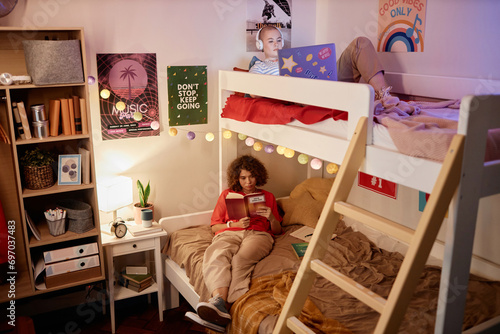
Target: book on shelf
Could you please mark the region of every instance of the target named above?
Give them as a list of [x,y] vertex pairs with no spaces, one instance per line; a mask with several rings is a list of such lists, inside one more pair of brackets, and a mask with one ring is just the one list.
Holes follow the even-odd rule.
[[127,274],[124,270],[121,274],[121,276],[123,280],[122,282],[127,283],[131,282],[135,284],[139,284],[145,283],[152,280],[152,274],[149,273],[145,274]]
[[26,137],[24,131],[23,124],[22,124],[20,116],[18,107],[16,102],[13,102],[12,105],[13,114],[15,123],[15,127],[19,137],[22,139],[26,139]]
[[133,285],[130,284],[126,286],[127,288],[137,292],[140,292],[146,289],[152,285],[152,282],[149,283],[149,284],[141,286],[137,286]]
[[19,113],[23,129],[25,135],[25,139],[31,139],[32,137],[28,118],[26,110],[23,102],[22,101],[16,103]]
[[306,251],[309,244],[308,242],[303,242],[301,243],[292,243],[291,245],[295,255],[296,255],[298,259],[300,259],[304,256]]
[[73,99],[71,98],[69,99],[68,100],[68,106],[70,123],[71,133],[73,135],[77,134],[76,133],[75,117]]
[[57,99],[54,99],[49,101],[49,128],[50,136],[54,136],[54,137],[59,135],[60,116],[61,112],[61,101]]
[[127,228],[130,233],[134,236],[138,236],[145,235],[162,231],[164,229],[158,223],[154,222],[153,222],[151,227],[143,227],[142,224],[127,224]]
[[74,112],[75,128],[76,134],[82,134],[82,124],[81,119],[80,102],[80,98],[77,96],[72,96]]
[[81,180],[82,184],[90,184],[90,153],[88,149],[84,147],[79,147],[78,152],[81,156]]
[[68,99],[60,99],[61,107],[61,113],[62,129],[62,133],[65,135],[71,135],[71,125],[69,108],[69,104]]
[[126,266],[125,271],[126,274],[147,274],[148,272],[148,268],[145,266]]
[[81,124],[82,128],[82,134],[88,134],[88,118],[86,106],[86,101],[84,98],[80,98],[79,100],[80,104]]
[[238,220],[244,217],[253,217],[258,216],[256,212],[258,208],[265,205],[265,195],[262,193],[255,193],[243,195],[238,193],[233,192],[229,192],[225,200],[229,219]]

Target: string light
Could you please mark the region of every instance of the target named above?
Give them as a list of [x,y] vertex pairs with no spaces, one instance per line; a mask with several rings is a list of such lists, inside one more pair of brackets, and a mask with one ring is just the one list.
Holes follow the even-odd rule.
[[291,149],[287,148],[286,148],[284,152],[284,156],[288,158],[292,158],[295,154],[295,151]]
[[336,174],[338,172],[339,168],[339,166],[337,164],[333,163],[329,163],[326,167],[326,169],[327,173],[332,174]]
[[133,117],[135,121],[139,121],[142,120],[143,116],[142,113],[137,111],[136,113],[135,111]]
[[120,101],[116,103],[116,109],[120,111],[121,111],[125,110],[126,106],[126,104],[122,101]]
[[317,158],[313,158],[311,161],[310,165],[312,169],[317,170],[321,169],[322,165],[322,161],[321,160]]
[[274,152],[275,149],[273,145],[269,144],[270,145],[266,145],[264,149],[265,152],[269,154]]
[[263,144],[259,142],[255,142],[253,146],[253,149],[256,151],[261,151],[263,148]]
[[305,154],[301,153],[303,154],[299,154],[298,158],[298,162],[303,165],[308,163],[309,157]]
[[110,96],[110,91],[107,89],[103,89],[102,91],[101,89],[100,96],[104,99],[108,99]]
[[[238,139],[244,141],[247,146],[251,147],[258,152],[263,150],[267,153],[270,154],[276,151],[278,154],[283,155],[288,158],[291,158],[295,156],[295,150],[279,145],[275,146],[271,144],[264,145],[260,142],[255,141],[255,139],[244,134],[238,132]],[[309,163],[311,168],[315,170],[320,170],[323,166],[322,160],[315,158],[310,159],[310,157],[306,154],[302,153],[298,155],[297,160],[302,165]],[[328,174],[336,174],[340,167],[334,163],[330,163],[325,167]],[[211,132],[205,133],[205,138],[209,143],[215,140],[215,134]],[[229,130],[224,130],[221,135],[223,139],[228,139],[232,138],[232,132]],[[187,131],[187,138],[190,140],[194,140],[197,134],[193,131]],[[178,129],[171,127],[168,132],[170,136],[175,137],[178,133]],[[152,123],[150,127],[154,127]]]
[[205,139],[209,142],[213,141],[215,137],[213,133],[211,132],[210,132],[206,134]]
[[255,142],[254,138],[248,137],[245,140],[245,144],[248,146],[253,146]]

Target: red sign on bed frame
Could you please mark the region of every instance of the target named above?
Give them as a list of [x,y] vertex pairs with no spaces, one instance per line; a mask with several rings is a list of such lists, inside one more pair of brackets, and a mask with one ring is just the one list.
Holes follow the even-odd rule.
[[373,191],[377,193],[391,198],[396,199],[397,195],[397,184],[393,182],[374,176],[362,172],[358,172],[358,186]]

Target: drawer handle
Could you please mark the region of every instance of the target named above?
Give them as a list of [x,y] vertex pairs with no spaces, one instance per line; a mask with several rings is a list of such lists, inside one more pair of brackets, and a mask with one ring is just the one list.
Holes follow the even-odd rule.
[[80,265],[82,267],[86,266],[85,265],[85,262],[81,262]]
[[136,248],[138,246],[135,244],[133,244],[133,248]]
[[79,249],[79,253],[81,254],[85,251],[83,249]]

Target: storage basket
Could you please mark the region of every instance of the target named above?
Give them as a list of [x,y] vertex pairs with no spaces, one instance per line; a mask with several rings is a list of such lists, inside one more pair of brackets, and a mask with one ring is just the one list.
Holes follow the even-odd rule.
[[51,221],[51,220],[46,219],[49,228],[49,232],[52,236],[56,236],[66,233],[65,220],[63,217],[62,219],[56,220]]
[[83,233],[88,231],[94,228],[93,219],[92,207],[88,204],[77,200],[69,199],[58,201],[57,206],[60,208],[66,210],[66,217],[68,220],[68,230],[77,233]]
[[24,51],[27,70],[35,85],[59,84],[78,83],[84,82],[81,49],[79,40],[22,40]]
[[51,187],[54,183],[54,175],[53,170],[51,164],[46,166],[37,167],[28,166],[24,166],[23,170],[25,185],[26,188],[35,190],[40,189]]

